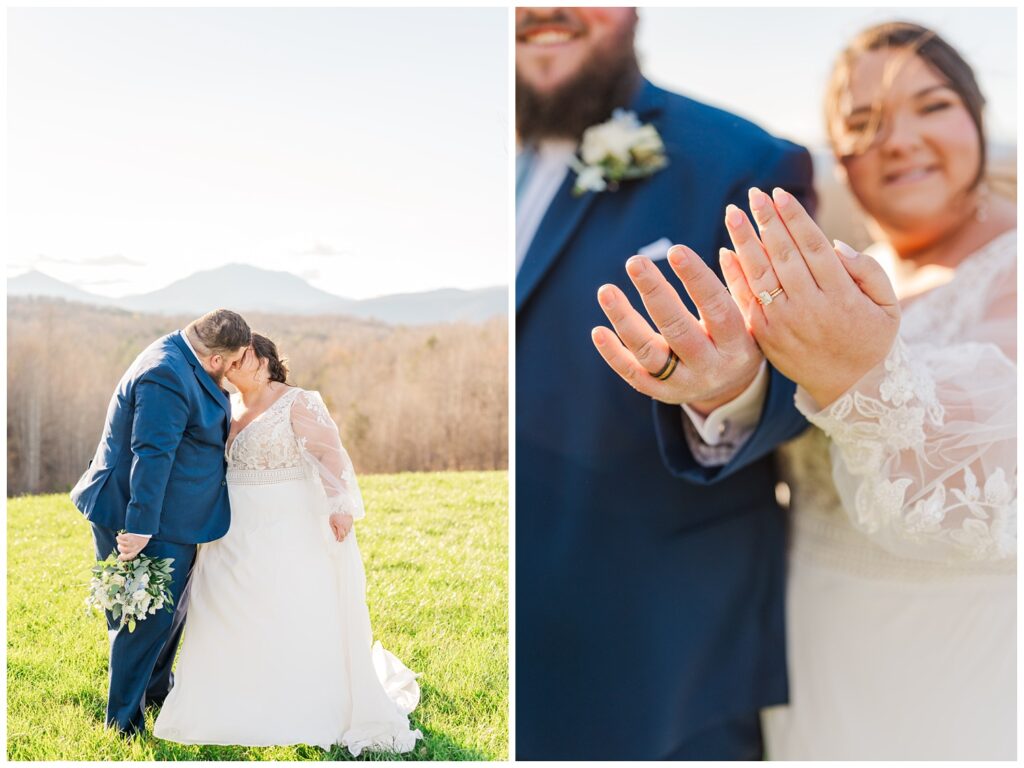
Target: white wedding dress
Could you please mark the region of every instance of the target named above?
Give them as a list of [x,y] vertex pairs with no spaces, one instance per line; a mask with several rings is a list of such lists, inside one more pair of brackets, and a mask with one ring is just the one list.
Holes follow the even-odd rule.
[[319,393],[293,388],[238,433],[228,448],[227,481],[231,507],[231,527],[222,539],[200,546],[192,578],[188,616],[174,683],[153,728],[156,737],[183,743],[257,746],[311,744],[327,749],[341,743],[355,756],[367,748],[407,753],[422,734],[410,729],[407,715],[419,702],[419,690],[414,674],[377,643],[373,644],[365,593],[365,576],[354,530],[339,544],[327,524],[330,513],[339,511],[361,519],[364,507],[349,458]]
[[906,305],[897,342],[887,360],[831,406],[820,412],[800,389],[796,403],[815,426],[780,451],[783,471],[791,490],[791,527],[787,601],[787,633],[790,703],[762,713],[767,757],[774,760],[807,759],[1016,759],[1016,232],[1001,235],[960,264],[951,280]]

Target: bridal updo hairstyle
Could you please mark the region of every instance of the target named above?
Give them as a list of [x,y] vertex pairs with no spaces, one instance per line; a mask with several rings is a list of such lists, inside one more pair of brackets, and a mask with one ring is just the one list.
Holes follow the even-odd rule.
[[986,165],[986,144],[983,123],[984,98],[972,69],[958,51],[933,30],[911,22],[888,22],[869,27],[856,36],[839,56],[834,66],[827,85],[825,100],[826,129],[839,156],[858,155],[868,150],[876,138],[880,127],[880,101],[874,105],[870,129],[855,146],[839,146],[838,139],[844,127],[844,103],[848,91],[850,74],[857,57],[864,52],[891,49],[915,55],[945,80],[950,88],[959,95],[977,130],[980,148],[980,163],[971,188],[977,187],[984,180]]
[[198,351],[205,355],[225,354],[237,352],[241,348],[249,346],[252,334],[247,322],[237,313],[224,309],[216,309],[191,322],[186,328],[186,334],[197,339],[201,348]]
[[267,361],[270,381],[286,383],[289,372],[287,364],[287,358],[280,357],[275,343],[267,337],[257,333],[252,333],[251,346],[257,358],[262,361]]

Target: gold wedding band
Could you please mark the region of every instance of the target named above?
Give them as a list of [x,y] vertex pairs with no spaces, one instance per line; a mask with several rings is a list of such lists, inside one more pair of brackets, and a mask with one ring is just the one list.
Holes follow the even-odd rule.
[[678,365],[679,359],[677,355],[672,351],[670,350],[668,359],[662,369],[658,373],[652,374],[658,381],[665,381],[670,377]]

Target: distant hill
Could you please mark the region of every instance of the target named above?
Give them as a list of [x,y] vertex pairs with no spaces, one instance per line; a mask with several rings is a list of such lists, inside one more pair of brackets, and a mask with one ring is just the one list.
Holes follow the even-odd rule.
[[95,295],[63,282],[38,271],[33,270],[8,280],[7,289],[7,296],[14,297],[43,296],[41,297],[59,298],[70,301],[107,306],[113,303],[111,299]]
[[217,307],[228,307],[241,312],[252,311],[274,314],[320,315],[331,314],[378,320],[389,324],[418,325],[461,321],[478,322],[507,314],[507,287],[497,287],[474,290],[443,289],[420,293],[397,294],[362,300],[347,299],[316,288],[294,274],[238,264],[232,264],[191,275],[156,291],[119,298],[109,298],[87,292],[37,271],[28,272],[8,280],[7,295],[14,297],[41,296],[153,314],[198,314]]
[[298,276],[287,272],[266,270],[246,265],[232,264],[188,276],[156,291],[117,299],[117,305],[126,309],[164,314],[183,313],[201,313],[220,306],[246,311],[258,310],[270,313],[311,314],[347,314],[354,302],[315,288]]
[[418,324],[455,321],[481,322],[495,316],[507,314],[508,290],[501,286],[470,291],[450,288],[421,293],[398,294],[365,300],[357,303],[346,313],[359,317],[399,324]]

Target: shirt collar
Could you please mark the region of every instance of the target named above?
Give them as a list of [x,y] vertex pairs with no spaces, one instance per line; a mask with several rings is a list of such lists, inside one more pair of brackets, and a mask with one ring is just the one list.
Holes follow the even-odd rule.
[[201,363],[199,356],[194,348],[190,342],[186,331],[182,331],[181,335],[184,342],[189,350],[196,358]]

